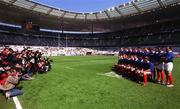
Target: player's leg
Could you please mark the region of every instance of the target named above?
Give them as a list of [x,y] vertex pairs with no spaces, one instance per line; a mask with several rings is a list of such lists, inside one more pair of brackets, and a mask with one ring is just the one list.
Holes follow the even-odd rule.
[[144,79],[144,86],[148,85],[147,84],[147,74],[145,74],[143,75]]
[[164,64],[165,66],[164,61],[161,66],[161,70],[162,68],[161,73],[161,83],[164,84],[165,84],[164,79],[165,72],[164,71]]
[[157,82],[160,83],[161,81],[161,74],[162,70],[158,67],[161,65],[158,65],[157,74]]
[[168,62],[167,65],[167,77],[168,75],[167,79],[168,78],[167,82],[169,82],[167,85],[167,87],[173,87],[174,86],[173,83],[173,77],[172,73],[173,67],[173,63],[172,62]]

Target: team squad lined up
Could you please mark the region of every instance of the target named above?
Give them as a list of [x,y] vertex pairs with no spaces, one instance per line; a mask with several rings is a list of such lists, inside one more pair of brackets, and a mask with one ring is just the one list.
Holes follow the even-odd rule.
[[[155,82],[160,83],[167,86],[168,87],[173,87],[173,78],[172,74],[173,68],[173,64],[174,54],[171,47],[167,47],[165,48],[132,48],[121,48],[119,52],[119,58],[118,62],[115,66],[115,69],[117,73],[121,75],[139,83],[142,83],[145,87],[147,84],[148,80],[151,81]],[[166,76],[166,82],[165,79],[165,74]]]

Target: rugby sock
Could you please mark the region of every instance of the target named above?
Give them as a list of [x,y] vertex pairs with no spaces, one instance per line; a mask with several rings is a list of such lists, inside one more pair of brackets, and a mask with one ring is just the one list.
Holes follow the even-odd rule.
[[164,71],[162,71],[161,74],[161,80],[164,81]]
[[170,75],[166,74],[166,84],[169,84],[170,83],[169,76]]
[[173,77],[171,73],[169,76],[170,85],[171,84],[173,84]]
[[144,74],[143,78],[144,76],[144,83],[146,86],[147,82],[147,74]]
[[161,77],[161,72],[158,72],[158,79],[156,80],[160,81]]

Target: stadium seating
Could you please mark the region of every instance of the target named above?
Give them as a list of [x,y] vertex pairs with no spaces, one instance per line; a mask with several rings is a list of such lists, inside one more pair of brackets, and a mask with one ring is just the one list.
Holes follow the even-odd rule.
[[130,46],[136,46],[157,45],[169,45],[176,44],[180,43],[180,38],[178,37],[180,34],[180,25],[179,21],[175,21],[173,22],[159,23],[141,27],[128,29],[120,31],[115,32],[103,33],[96,33],[92,34],[92,33],[87,34],[63,33],[52,32],[40,31],[30,31],[19,29],[21,28],[6,26],[0,26],[0,35],[1,39],[0,44],[3,45],[25,45],[42,46],[63,47],[109,47]]

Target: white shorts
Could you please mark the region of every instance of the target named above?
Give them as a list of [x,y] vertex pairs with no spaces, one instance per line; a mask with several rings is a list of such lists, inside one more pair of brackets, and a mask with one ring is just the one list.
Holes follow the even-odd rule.
[[147,71],[145,71],[144,74],[151,74],[151,72]]
[[166,66],[165,70],[172,73],[173,67],[173,62],[168,62],[166,65]]
[[165,66],[164,62],[159,64],[158,63],[157,69],[162,70],[164,70],[164,64]]
[[146,74],[151,74],[151,72],[143,72]]

